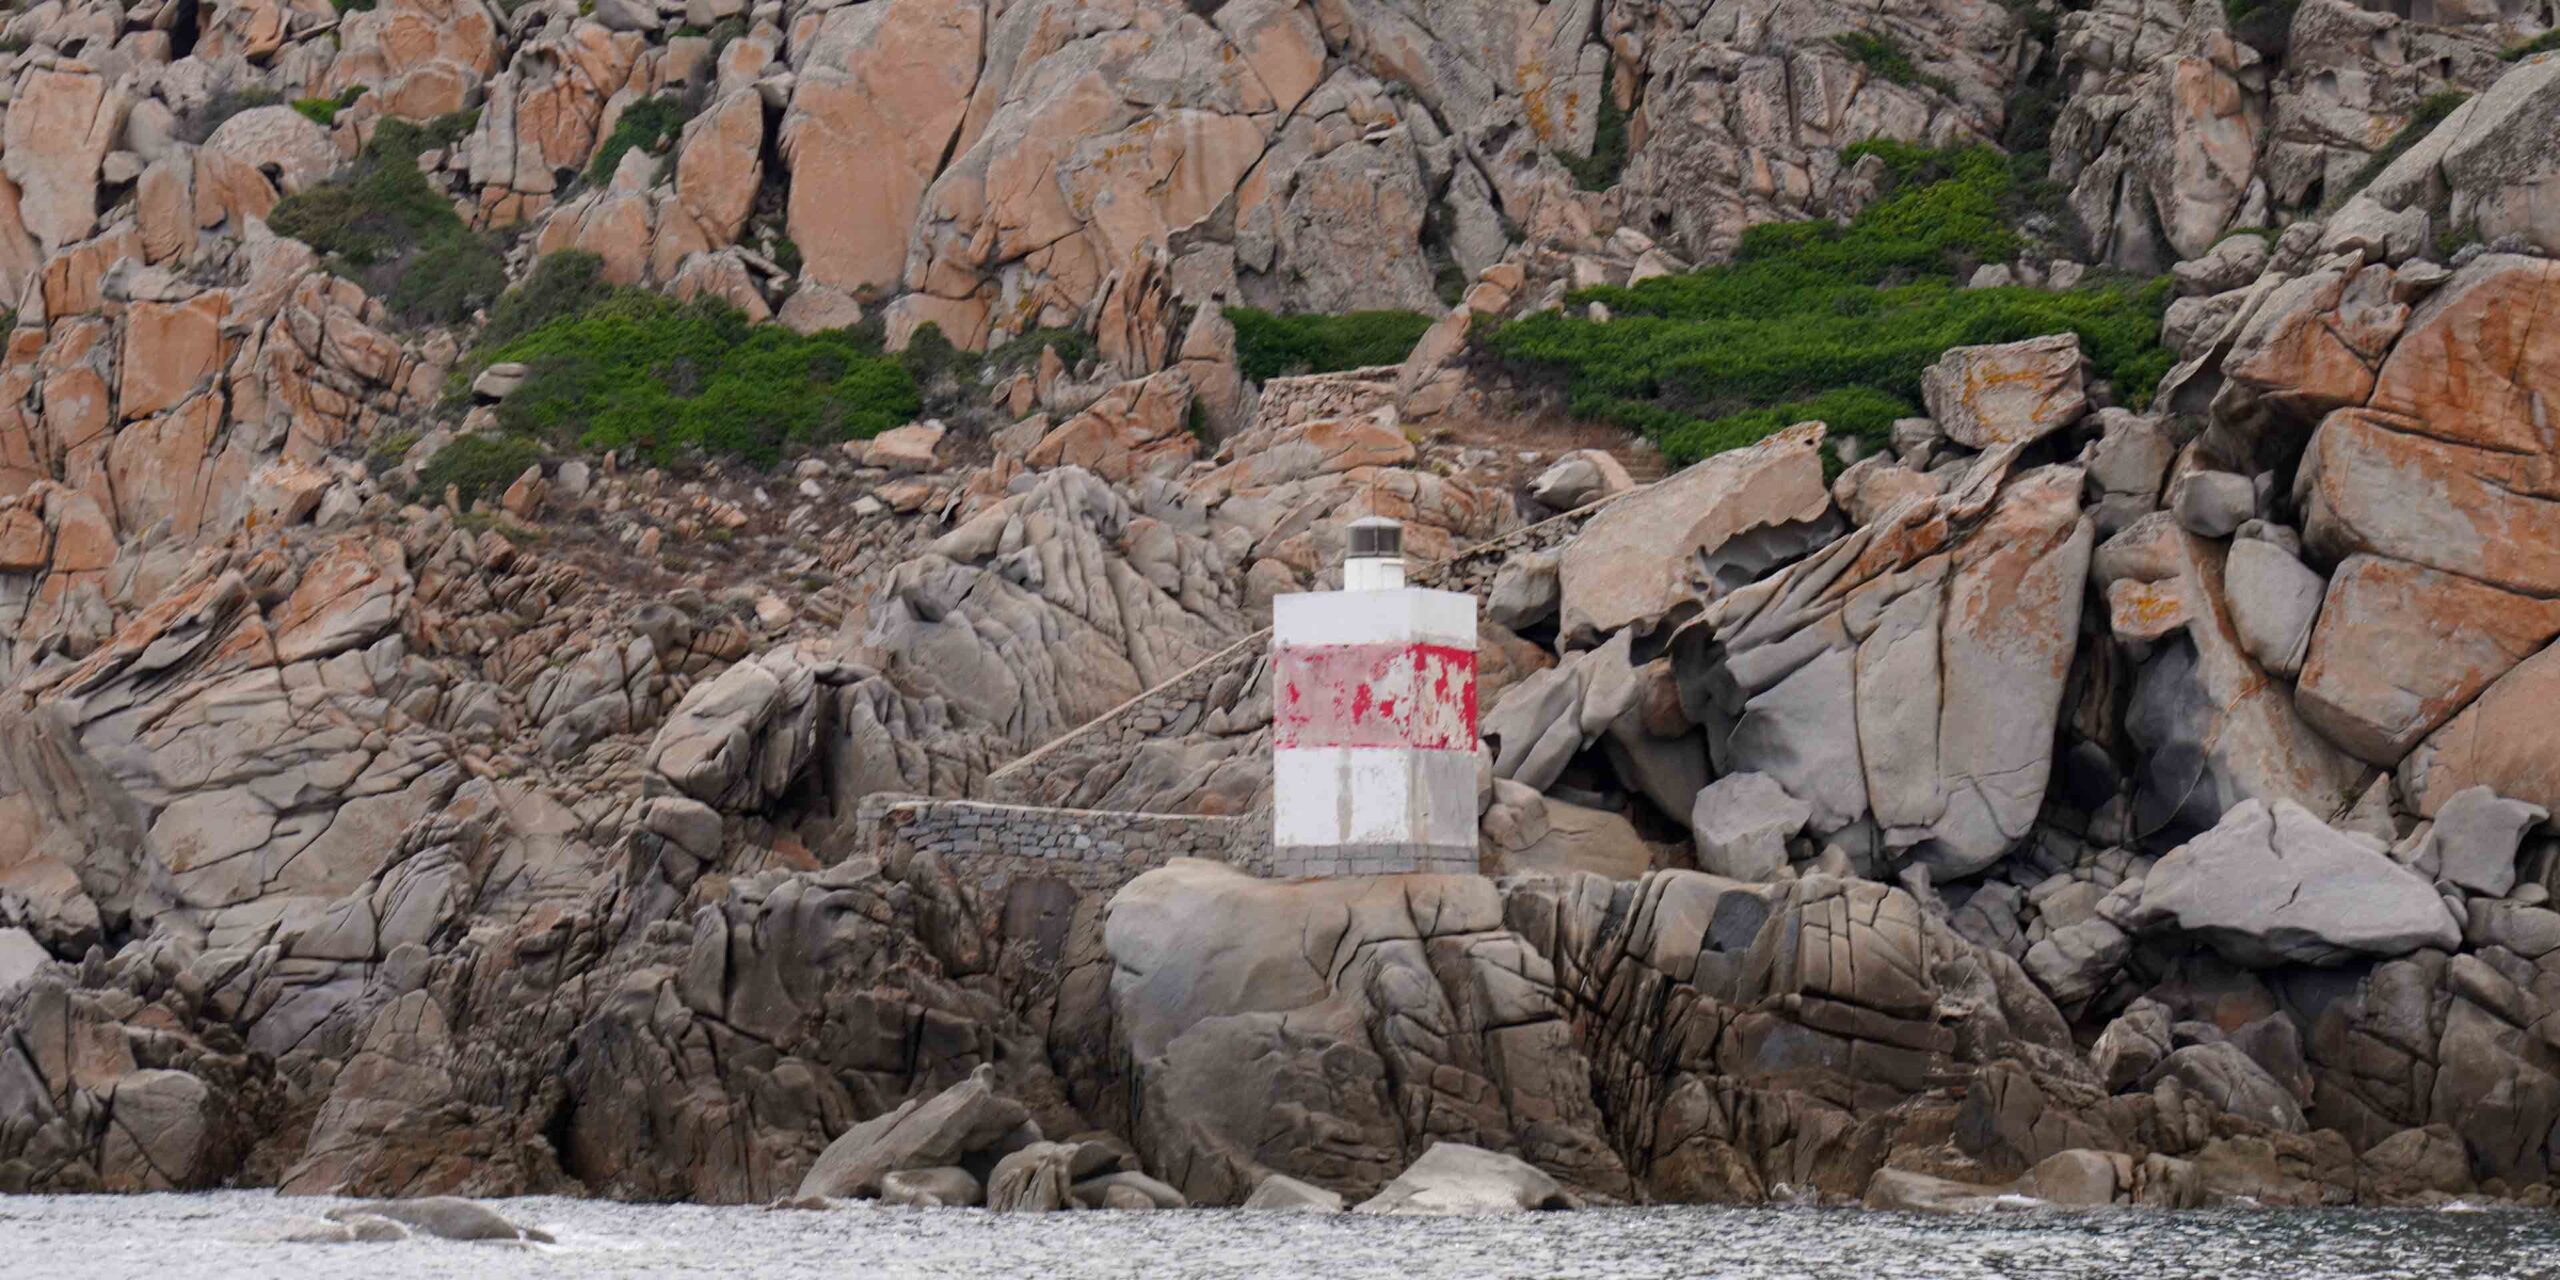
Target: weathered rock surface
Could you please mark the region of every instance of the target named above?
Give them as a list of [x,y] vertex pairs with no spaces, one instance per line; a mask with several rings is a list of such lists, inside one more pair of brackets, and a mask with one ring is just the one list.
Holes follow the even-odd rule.
[[1924,373],[1921,386],[1931,416],[1948,438],[1969,448],[1982,449],[1997,445],[2030,443],[2074,423],[2086,411],[2085,366],[2077,337],[2069,334],[2020,343],[1951,349]]
[[[1139,878],[1113,900],[1106,925],[1115,1042],[1124,1045],[1141,1095],[1135,1144],[1146,1163],[1196,1202],[1239,1203],[1271,1172],[1370,1197],[1422,1154],[1399,1117],[1431,1114],[1438,1142],[1510,1145],[1547,1176],[1601,1195],[1624,1196],[1627,1174],[1606,1140],[1548,959],[1503,925],[1503,903],[1490,881],[1469,877],[1397,877],[1277,884],[1212,864],[1183,860]],[[1515,1116],[1542,1116],[1534,1129],[1515,1129]],[[1274,1128],[1273,1116],[1304,1119]]]
[[1601,511],[1567,547],[1560,566],[1562,631],[1570,647],[1633,625],[1648,625],[1682,604],[1707,602],[1828,538],[1835,525],[1817,454],[1823,433],[1817,428],[1790,428],[1748,449],[1723,454]]
[[2218,826],[2161,858],[2143,884],[2141,911],[2169,920],[2241,964],[2333,964],[2353,956],[2399,956],[2425,946],[2450,951],[2460,939],[2460,928],[2428,882],[2393,862],[2377,841],[2334,830],[2297,804],[2280,800],[2272,806],[2253,800],[2234,807]]

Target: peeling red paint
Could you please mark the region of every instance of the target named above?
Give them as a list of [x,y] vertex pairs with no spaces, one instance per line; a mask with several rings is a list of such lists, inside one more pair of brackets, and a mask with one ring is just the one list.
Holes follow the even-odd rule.
[[1275,746],[1286,748],[1380,747],[1473,751],[1477,737],[1475,653],[1471,650],[1439,644],[1395,642],[1376,644],[1283,647],[1276,655],[1276,675],[1283,693],[1275,718]]

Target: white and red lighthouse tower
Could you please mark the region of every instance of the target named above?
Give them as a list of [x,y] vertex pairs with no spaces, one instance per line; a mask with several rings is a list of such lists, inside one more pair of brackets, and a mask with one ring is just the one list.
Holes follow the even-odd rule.
[[1274,600],[1274,874],[1285,877],[1477,871],[1476,600],[1469,594],[1404,586],[1401,525],[1376,516],[1351,524],[1342,591],[1283,595]]

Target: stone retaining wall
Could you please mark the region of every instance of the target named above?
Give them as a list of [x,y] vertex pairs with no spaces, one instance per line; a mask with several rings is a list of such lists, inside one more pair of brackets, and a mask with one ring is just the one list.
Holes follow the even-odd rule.
[[1020,876],[1058,879],[1080,891],[1110,894],[1143,872],[1182,856],[1232,862],[1258,870],[1268,859],[1267,816],[1258,838],[1251,819],[1067,809],[970,801],[875,796],[864,801],[857,816],[858,845],[892,863],[929,851],[960,877],[984,889],[997,888]]

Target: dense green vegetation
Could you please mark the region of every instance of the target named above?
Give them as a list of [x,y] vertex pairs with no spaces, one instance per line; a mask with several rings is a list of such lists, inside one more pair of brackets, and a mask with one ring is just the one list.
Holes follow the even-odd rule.
[[275,231],[313,246],[329,270],[357,280],[402,318],[413,323],[457,323],[498,296],[506,285],[503,256],[488,238],[472,231],[418,170],[415,157],[423,150],[452,145],[474,127],[470,114],[456,114],[422,126],[384,118],[354,166],[331,181],[280,201],[266,219]]
[[697,111],[696,105],[677,95],[659,95],[630,104],[622,113],[612,131],[596,151],[585,174],[589,183],[608,183],[627,152],[636,147],[651,153],[663,152]]
[[2560,49],[2560,27],[2556,27],[2539,36],[2506,49],[2500,56],[2504,61],[2517,62],[2535,55]]
[[1250,308],[1230,307],[1223,312],[1236,329],[1239,367],[1244,377],[1257,382],[1292,374],[1327,372],[1402,362],[1433,320],[1430,316],[1408,311],[1364,311],[1333,315],[1278,315]]
[[802,336],[779,324],[751,325],[743,314],[711,297],[684,304],[642,289],[599,289],[590,267],[574,264],[537,272],[525,289],[499,304],[491,327],[506,321],[512,336],[481,345],[466,370],[509,360],[527,365],[527,379],[496,409],[500,428],[519,439],[602,449],[632,447],[661,463],[694,449],[770,464],[787,445],[867,437],[909,421],[921,408],[916,383],[900,360],[882,355],[875,338],[847,329]]
[[[1959,284],[1976,264],[2012,260],[2025,247],[2016,229],[2027,197],[2005,158],[1983,147],[1934,151],[1897,144],[1866,144],[1845,155],[1882,157],[1891,173],[1890,191],[1845,226],[1825,221],[1765,224],[1746,232],[1733,264],[1636,284],[1579,291],[1568,309],[1521,318],[1481,337],[1488,349],[1517,364],[1562,375],[1573,413],[1643,430],[1677,462],[1748,444],[1793,421],[1819,417],[1838,432],[1880,443],[1894,418],[1919,415],[1919,375],[1949,347],[2016,340],[2065,331],[2078,333],[2099,376],[2111,379],[2121,400],[2142,404],[2172,361],[2155,337],[2168,284],[2106,280],[2061,293],[2028,288],[1964,289]],[[1613,318],[1597,323],[1585,314],[1589,302],[1603,303]]]
[[418,491],[428,502],[440,501],[448,487],[455,488],[460,505],[467,509],[475,500],[495,500],[529,467],[541,458],[541,448],[531,440],[481,433],[460,436],[437,451],[419,471]]
[[2361,167],[2345,189],[2335,194],[2328,203],[2333,207],[2341,204],[2366,187],[2393,163],[2436,128],[2469,98],[2470,94],[2457,90],[2444,90],[2430,95],[2419,103],[2408,122]]
[[1893,83],[1910,87],[1927,87],[1942,93],[1953,93],[1953,86],[1943,78],[1922,72],[1890,35],[1865,31],[1854,31],[1834,37],[1834,43],[1853,60],[1859,62],[1873,74]]

